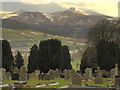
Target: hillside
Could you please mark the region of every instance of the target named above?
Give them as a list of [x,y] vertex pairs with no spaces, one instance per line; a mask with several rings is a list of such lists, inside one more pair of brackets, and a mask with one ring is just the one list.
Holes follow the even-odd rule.
[[104,19],[113,19],[112,17],[100,14],[95,14],[89,15],[89,13],[84,10],[83,11],[78,9],[72,8],[70,8],[70,9],[62,11],[51,13],[34,12],[26,11],[20,13],[16,16],[12,16],[2,20],[3,28],[13,29],[17,30],[24,29],[28,30],[26,29],[36,30],[43,33],[55,35],[61,36],[74,38],[81,39],[85,39],[87,38],[87,34],[92,26],[96,24],[99,20]]

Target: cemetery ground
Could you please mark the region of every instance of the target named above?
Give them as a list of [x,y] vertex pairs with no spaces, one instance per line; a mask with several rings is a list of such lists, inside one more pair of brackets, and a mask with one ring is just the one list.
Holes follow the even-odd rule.
[[[39,80],[36,78],[32,78],[27,81],[29,83],[25,86],[23,87],[26,88],[36,88],[38,87],[34,87],[39,83],[47,83],[52,82],[56,82],[60,83],[57,85],[53,85],[41,87],[39,88],[59,88],[67,85],[71,85],[72,81],[71,83],[71,80],[67,79],[69,80],[65,80],[62,78],[56,78],[53,80]],[[81,86],[86,86],[87,83],[89,86],[102,87],[108,87],[108,85],[114,85],[114,81],[115,82],[113,79],[109,78],[105,78],[103,79],[104,81],[102,84],[98,84],[96,83],[92,80],[82,80],[82,82]],[[3,79],[2,84],[13,84],[15,82],[20,82],[16,80],[11,80],[11,78],[10,78],[6,80],[4,80]]]

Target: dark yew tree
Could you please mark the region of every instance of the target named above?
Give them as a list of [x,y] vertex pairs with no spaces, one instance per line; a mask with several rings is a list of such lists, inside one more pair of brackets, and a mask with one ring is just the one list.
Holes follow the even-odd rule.
[[15,57],[15,67],[17,67],[18,69],[22,68],[20,67],[24,65],[24,58],[23,60],[22,56],[20,52],[17,52],[17,55]]
[[115,64],[118,63],[119,55],[119,51],[120,53],[119,49],[119,45],[117,44],[113,41],[100,40],[96,46],[97,54],[97,63],[99,67],[100,65],[101,69],[110,70],[114,67],[115,67]]
[[7,72],[10,71],[12,71],[13,67],[13,65],[14,59],[12,54],[11,49],[10,43],[6,40],[1,40],[2,44],[2,68],[5,68]]
[[81,61],[80,69],[83,74],[85,70],[88,66],[89,67],[93,68],[93,70],[97,68],[97,64],[96,59],[97,59],[96,54],[96,49],[93,47],[87,47],[85,51],[82,56]]
[[48,72],[49,69],[54,69],[52,70],[59,69],[61,70],[66,69],[70,69],[72,68],[70,62],[71,60],[68,49],[66,46],[64,47],[61,45],[61,41],[60,41],[56,39],[49,39],[51,40],[42,41],[40,42],[39,49],[39,57],[38,62],[39,66],[38,64],[40,70],[45,73]]
[[[102,20],[96,24],[93,28],[92,27],[90,33],[89,31],[88,40],[88,44],[90,45],[91,49],[92,47],[95,48],[96,51],[95,56],[97,58],[95,62],[96,62],[97,66],[101,67],[101,69],[110,70],[115,66],[115,63],[118,63],[119,65],[119,69],[120,67],[120,63],[119,63],[120,58],[119,54],[120,56],[120,50],[119,41],[120,31],[119,33],[120,27],[120,23],[116,20]],[[84,66],[84,63],[86,66],[86,60],[87,62],[89,57],[90,59],[90,55],[88,58],[83,57],[82,60],[81,66]],[[86,55],[84,54],[83,54],[84,56]],[[88,52],[91,53],[93,52]],[[82,70],[82,67],[81,68]]]
[[28,57],[28,73],[32,73],[33,72],[37,69],[38,69],[38,48],[36,44],[31,48],[29,59]]

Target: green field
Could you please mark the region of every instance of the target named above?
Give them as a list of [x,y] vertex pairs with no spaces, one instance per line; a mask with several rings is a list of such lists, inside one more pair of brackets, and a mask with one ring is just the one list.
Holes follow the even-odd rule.
[[[8,29],[10,30],[6,29],[3,29],[2,32],[2,38],[8,40],[13,41],[19,43],[17,42],[22,43],[28,44],[26,45],[29,47],[30,47],[34,45],[35,44],[39,44],[39,43],[41,40],[45,40],[53,38],[53,39],[57,39],[61,40],[63,46],[64,45],[73,45],[73,42],[68,41],[71,40],[73,41],[78,39],[75,39],[67,37],[58,36],[46,34],[35,31],[34,32],[31,30],[16,30]],[[76,45],[80,45],[82,44],[78,42],[77,44],[76,42]]]

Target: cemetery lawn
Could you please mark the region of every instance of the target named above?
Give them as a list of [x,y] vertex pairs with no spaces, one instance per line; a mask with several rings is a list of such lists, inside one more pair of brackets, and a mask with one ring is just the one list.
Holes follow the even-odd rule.
[[[56,82],[60,83],[57,85],[53,85],[42,87],[39,88],[57,88],[68,85],[72,83],[70,80],[65,80],[60,78],[56,78],[53,80],[48,81],[46,80],[41,80],[35,79],[31,79],[26,82],[28,82],[28,86],[31,86],[29,87],[25,87],[28,88],[35,88],[37,87],[33,87],[38,83],[47,83],[52,82]],[[85,86],[86,82],[89,86],[94,86],[107,87],[107,85],[114,85],[114,82],[107,81],[105,81],[109,79],[104,79],[104,83],[102,84],[97,84],[93,82],[95,81],[82,81],[82,86]],[[15,82],[19,82],[17,81],[9,80],[6,80],[2,81],[2,84],[9,84],[10,83],[11,84]]]
[[[53,80],[41,80],[35,79],[31,79],[27,81],[29,86],[31,86],[27,88],[36,88],[34,86],[38,83],[45,83],[54,82],[58,82],[59,84],[58,85],[54,85],[42,87],[43,88],[51,88],[56,87],[56,88],[64,86],[70,84],[72,82],[69,80],[65,80],[60,78],[56,78]],[[19,82],[18,81],[8,80],[4,80],[3,79],[2,84],[11,84],[15,82]]]

